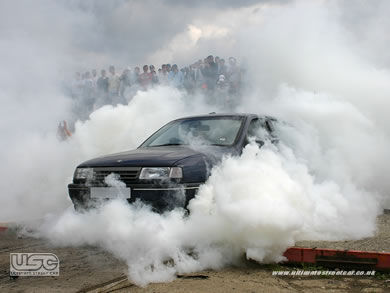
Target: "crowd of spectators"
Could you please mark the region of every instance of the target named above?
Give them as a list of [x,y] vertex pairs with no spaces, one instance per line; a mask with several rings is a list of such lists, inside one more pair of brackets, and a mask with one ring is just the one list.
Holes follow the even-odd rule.
[[162,64],[160,68],[156,69],[154,65],[144,65],[141,70],[137,65],[133,70],[129,67],[124,69],[119,75],[114,65],[109,66],[108,71],[101,69],[99,73],[96,69],[82,73],[77,72],[70,86],[70,93],[74,102],[74,112],[79,119],[85,119],[95,109],[103,105],[112,104],[127,104],[138,90],[146,90],[157,85],[169,85],[185,91],[189,94],[203,93],[209,104],[218,103],[223,106],[228,110],[232,110],[239,96],[241,86],[242,74],[242,70],[234,57],[229,57],[227,62],[222,58],[210,56],[202,60],[201,59],[191,65],[180,68],[175,64]]

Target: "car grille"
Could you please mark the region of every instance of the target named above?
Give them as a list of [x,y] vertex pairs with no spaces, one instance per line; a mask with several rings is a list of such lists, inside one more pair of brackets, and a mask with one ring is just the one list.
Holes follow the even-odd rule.
[[119,175],[119,180],[123,182],[127,185],[133,183],[138,179],[141,168],[139,167],[97,167],[99,168],[94,168],[94,178],[92,183],[98,185],[104,185],[105,177],[113,173]]

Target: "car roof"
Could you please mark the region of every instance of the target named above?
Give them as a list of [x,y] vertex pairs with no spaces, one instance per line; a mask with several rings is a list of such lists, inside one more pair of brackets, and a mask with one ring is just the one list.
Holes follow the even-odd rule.
[[253,119],[254,118],[260,118],[269,120],[273,121],[277,121],[277,119],[271,116],[267,115],[261,115],[250,113],[219,113],[211,112],[211,113],[203,115],[198,115],[183,117],[175,119],[172,121],[187,119],[201,118],[218,117],[240,117]]
[[175,120],[189,119],[200,118],[220,117],[242,117],[255,118],[260,116],[256,114],[242,113],[217,113],[213,112],[208,114],[202,115],[197,115],[184,117],[176,119]]

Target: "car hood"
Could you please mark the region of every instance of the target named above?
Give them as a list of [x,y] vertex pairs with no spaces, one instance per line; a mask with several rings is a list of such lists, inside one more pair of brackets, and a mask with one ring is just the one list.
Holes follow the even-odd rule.
[[127,166],[135,167],[142,166],[146,167],[159,166],[172,166],[179,161],[194,156],[205,156],[209,158],[213,157],[214,158],[222,157],[222,154],[228,152],[222,147],[208,147],[201,150],[196,150],[183,146],[162,146],[160,147],[151,147],[139,148],[135,150],[104,156],[87,161],[78,166],[81,167],[114,167]]

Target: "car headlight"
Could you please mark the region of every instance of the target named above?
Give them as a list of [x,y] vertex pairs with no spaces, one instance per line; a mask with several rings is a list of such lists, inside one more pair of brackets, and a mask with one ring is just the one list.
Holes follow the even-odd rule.
[[178,167],[144,167],[146,168],[142,168],[141,173],[140,171],[139,179],[170,179],[168,178],[175,179],[179,179],[183,177],[182,172],[182,168]]
[[91,168],[77,168],[74,174],[74,179],[82,179],[89,180],[93,179],[94,175],[93,169]]

